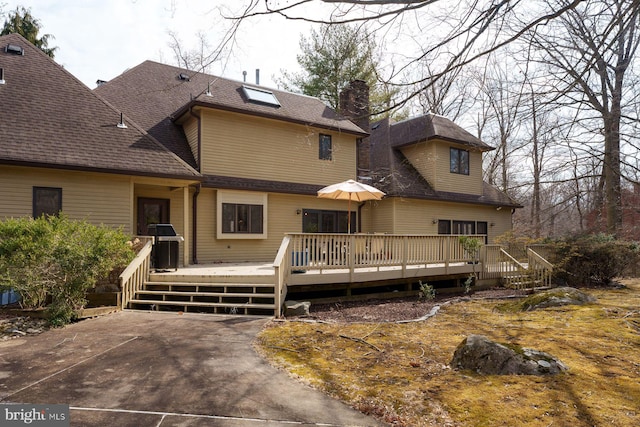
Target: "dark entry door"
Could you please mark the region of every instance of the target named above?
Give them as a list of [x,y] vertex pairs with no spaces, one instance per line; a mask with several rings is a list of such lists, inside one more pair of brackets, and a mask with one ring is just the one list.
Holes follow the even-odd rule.
[[138,208],[137,231],[138,235],[149,235],[148,225],[157,224],[169,223],[169,199],[145,198],[138,198]]

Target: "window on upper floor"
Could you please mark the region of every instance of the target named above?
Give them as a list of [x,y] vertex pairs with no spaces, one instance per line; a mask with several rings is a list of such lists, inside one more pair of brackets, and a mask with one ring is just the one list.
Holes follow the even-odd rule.
[[319,136],[319,160],[332,160],[332,139],[331,135],[321,134]]
[[33,187],[33,218],[37,218],[43,215],[58,215],[62,210],[62,188],[44,187]]
[[450,147],[450,172],[460,174],[469,175],[469,151],[463,150],[456,148]]

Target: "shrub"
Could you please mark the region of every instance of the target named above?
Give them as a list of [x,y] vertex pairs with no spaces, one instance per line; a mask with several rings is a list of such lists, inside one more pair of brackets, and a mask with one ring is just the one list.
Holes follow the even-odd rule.
[[570,286],[599,285],[608,285],[617,277],[623,276],[630,266],[638,262],[640,251],[637,243],[620,241],[611,236],[602,234],[575,237],[556,243],[557,261],[555,277]]
[[436,291],[434,287],[426,282],[424,284],[421,280],[419,283],[420,290],[419,293],[419,300],[431,301],[435,299],[436,295]]
[[465,287],[465,294],[469,294],[477,278],[476,270],[475,265],[479,259],[480,248],[482,247],[482,240],[468,236],[460,236],[459,241],[465,252],[465,254],[471,258],[471,262],[473,265],[473,272],[467,279],[464,283]]
[[128,243],[128,238],[122,231],[103,226],[95,226],[83,221],[73,221],[64,216],[56,217],[42,217],[37,219],[25,218],[8,220],[0,223],[0,287],[13,288],[21,297],[21,305],[25,308],[34,309],[44,307],[46,302],[51,302],[47,308],[47,319],[54,325],[63,325],[73,320],[76,311],[86,304],[86,292],[95,285],[98,280],[115,268],[127,264],[135,256]]

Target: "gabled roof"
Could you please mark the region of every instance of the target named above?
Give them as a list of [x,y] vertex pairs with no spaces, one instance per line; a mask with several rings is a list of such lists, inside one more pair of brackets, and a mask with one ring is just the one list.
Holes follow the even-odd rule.
[[[0,84],[0,103],[2,110],[0,117],[0,163],[9,164],[125,174],[193,179],[200,179],[200,174],[172,153],[125,116],[126,128],[118,128],[120,113],[36,47],[16,33],[0,37],[0,66],[4,73],[4,84]],[[4,51],[9,44],[23,48],[23,55]]]
[[431,113],[423,115],[392,124],[391,129],[391,143],[393,147],[401,147],[435,139],[440,139],[477,149],[483,151],[489,151],[494,149],[464,129],[445,117]]
[[[488,146],[480,141],[467,141],[466,131],[460,132],[457,125],[452,126],[447,123],[453,123],[446,118],[444,122],[423,117],[397,123],[393,123],[387,118],[371,125],[370,148],[372,179],[372,185],[387,193],[387,197],[403,197],[430,200],[509,207],[522,207],[518,203],[514,202],[508,195],[485,182],[483,184],[483,195],[478,195],[438,191],[434,190],[425,178],[416,170],[402,153],[400,147],[427,140],[437,138],[434,136],[422,138],[430,133],[438,138],[459,144],[466,145],[474,144],[477,149],[485,150]],[[419,126],[429,122],[436,123],[436,128],[425,132],[416,130]],[[442,136],[443,128],[437,126],[438,122],[447,124],[446,137]],[[398,138],[409,138],[422,135],[408,143]],[[459,134],[464,137],[459,139],[452,137]]]
[[[173,122],[188,112],[191,106],[199,106],[230,111],[319,127],[364,136],[368,134],[348,119],[341,116],[317,98],[263,87],[247,83],[183,69],[151,61],[146,61],[95,89],[96,92],[124,111],[160,141],[194,167],[195,161],[180,127]],[[279,105],[250,100],[243,86],[270,92],[275,96]]]

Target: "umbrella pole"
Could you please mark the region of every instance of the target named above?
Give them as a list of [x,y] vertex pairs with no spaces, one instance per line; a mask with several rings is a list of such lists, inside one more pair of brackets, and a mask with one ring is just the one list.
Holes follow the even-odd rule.
[[348,205],[348,234],[350,234],[350,227],[351,221],[350,223],[351,209],[350,210],[351,202],[351,196],[350,194]]

